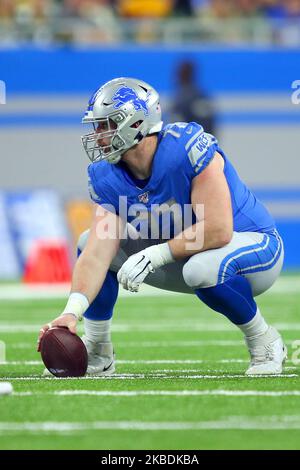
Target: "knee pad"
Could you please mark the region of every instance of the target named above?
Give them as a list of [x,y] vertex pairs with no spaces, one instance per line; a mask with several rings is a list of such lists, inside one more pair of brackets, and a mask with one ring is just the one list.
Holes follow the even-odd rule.
[[201,257],[202,253],[198,254],[193,256],[184,264],[182,273],[185,282],[191,289],[212,287],[218,284],[218,276],[219,266],[211,260],[206,259],[206,256]]

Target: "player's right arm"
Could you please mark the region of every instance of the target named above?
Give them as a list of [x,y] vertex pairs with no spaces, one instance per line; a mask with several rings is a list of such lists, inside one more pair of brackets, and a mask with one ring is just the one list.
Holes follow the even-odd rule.
[[120,242],[120,231],[124,228],[120,218],[100,205],[95,205],[94,210],[94,215],[86,245],[76,263],[73,273],[71,292],[77,292],[83,294],[91,304],[97,295],[102,286],[111,263],[118,251]]
[[95,204],[92,223],[90,229],[86,245],[75,265],[72,278],[71,293],[67,304],[62,314],[50,323],[43,326],[40,331],[38,342],[38,351],[39,349],[41,340],[44,334],[50,327],[57,326],[67,326],[72,333],[76,333],[76,328],[77,322],[87,308],[94,300],[101,288],[106,276],[109,267],[119,248],[121,233],[123,233],[124,225],[119,217],[113,213],[108,211],[102,206]]

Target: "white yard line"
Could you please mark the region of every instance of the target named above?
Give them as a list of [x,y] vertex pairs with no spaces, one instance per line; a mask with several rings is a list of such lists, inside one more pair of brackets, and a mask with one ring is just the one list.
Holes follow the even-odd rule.
[[31,349],[35,347],[35,346],[33,342],[22,342],[18,343],[11,343],[9,346],[10,349]]
[[[197,347],[195,348],[204,347],[216,347],[220,346],[225,347],[236,347],[245,346],[244,341],[240,340],[205,340],[185,341],[146,341],[126,342],[120,341],[116,342],[118,347],[131,348],[146,348],[156,349],[167,348],[177,348],[175,349],[181,348],[190,347],[188,348]],[[34,349],[35,347],[35,343],[31,342],[22,343],[12,343],[8,345],[11,350]],[[285,340],[285,344],[289,346],[293,345],[294,340]]]
[[[147,332],[180,331],[184,332],[193,331],[214,331],[227,332],[231,330],[236,332],[236,329],[230,325],[217,325],[206,323],[207,324],[187,323],[177,324],[167,323],[147,324],[145,321],[145,324],[138,322],[133,324],[112,324],[112,331],[117,333],[140,332]],[[0,322],[0,333],[36,333],[41,329],[41,324],[20,323],[14,322],[6,323],[8,322]],[[300,331],[300,324],[294,323],[289,324],[287,329],[298,329],[297,324]]]
[[[207,323],[183,322],[177,322],[173,324],[171,322],[165,323],[139,323],[137,320],[137,323],[123,324],[114,323],[112,326],[112,332],[120,333],[137,332],[165,332],[163,331],[171,332],[175,331],[186,332],[192,331],[193,332],[237,332],[238,330],[229,323],[227,324],[216,324],[209,321]],[[12,322],[9,323],[0,321],[0,333],[37,333],[41,327],[41,324],[36,324]],[[272,323],[274,327],[282,331],[300,331],[300,322],[294,322],[277,323]]]
[[[223,360],[211,361],[207,360],[191,361],[190,362],[186,361],[140,361],[116,361],[116,365],[125,364],[140,364],[149,365],[169,363],[176,364],[211,364],[225,364],[240,363],[244,364],[249,363],[249,360]],[[14,365],[21,366],[43,366],[43,361],[7,361],[5,362],[0,362],[0,366],[10,366]],[[166,373],[182,373],[199,372],[199,369],[157,369],[155,370],[147,371],[147,373],[163,372]],[[296,366],[286,366],[284,371],[294,371],[298,369]]]
[[[194,341],[156,341],[126,342],[118,341],[117,344],[119,347],[130,348],[173,348],[186,347],[217,346],[230,346],[234,347],[245,346],[244,341],[240,340],[196,340]],[[286,340],[284,344],[291,345],[293,342],[293,340]]]
[[78,432],[94,430],[112,430],[135,431],[159,431],[163,430],[167,431],[224,430],[292,430],[300,430],[300,416],[262,416],[258,418],[254,418],[250,416],[231,416],[226,419],[211,421],[176,421],[172,422],[122,421],[103,421],[81,422],[0,422],[0,431],[2,434],[23,432],[32,433],[61,433]]
[[[117,344],[119,347],[130,348],[130,347],[135,348],[171,348],[187,347],[216,346],[232,346],[234,347],[245,346],[244,340],[209,340],[203,339],[205,340],[183,341],[142,341],[128,342],[118,341]],[[293,340],[287,340],[284,342],[288,345],[293,344]]]
[[[120,347],[129,348],[151,348],[174,347],[187,347],[210,346],[240,346],[246,344],[241,340],[198,340],[194,341],[140,341],[130,342],[119,341],[115,343]],[[9,348],[14,349],[32,348],[36,345],[32,342],[13,343],[9,345]],[[285,342],[289,345],[289,340]]]
[[93,380],[91,381],[100,380],[138,380],[145,379],[147,380],[155,378],[163,379],[165,380],[184,379],[195,380],[193,379],[212,380],[235,379],[258,380],[261,378],[299,378],[299,374],[279,374],[275,376],[273,375],[249,376],[238,374],[222,374],[217,375],[207,374],[183,375],[167,375],[163,373],[156,372],[150,373],[132,373],[116,374],[109,376],[99,377],[87,376],[78,378],[78,377],[63,378],[34,376],[7,376],[1,377],[1,380],[6,381],[24,381],[61,380]]
[[108,397],[125,397],[148,396],[176,396],[180,397],[189,396],[225,396],[232,397],[255,396],[269,397],[300,396],[300,390],[284,391],[268,391],[246,390],[223,390],[218,389],[214,390],[140,390],[134,391],[130,390],[114,391],[106,390],[108,391],[84,390],[65,390],[50,392],[33,392],[29,391],[19,392],[13,392],[13,396],[19,397],[20,396],[42,396],[46,395],[61,396],[80,396],[80,395]]
[[32,366],[41,365],[44,363],[41,361],[9,361],[1,362],[0,360],[0,367],[2,366],[21,365]]
[[[70,284],[42,284],[38,285],[12,284],[2,284],[0,287],[0,300],[15,300],[36,299],[65,298],[67,297],[70,289]],[[282,276],[267,293],[267,295],[271,294],[286,293],[300,293],[300,276]],[[155,296],[178,295],[187,295],[159,289],[143,284],[138,294],[129,292],[121,288],[120,291],[120,297],[130,297],[135,298],[139,296]]]
[[[217,364],[245,364],[250,361],[246,359],[221,359],[216,361],[207,359],[203,359],[193,360],[188,360],[177,361],[165,360],[166,361],[160,360],[127,360],[117,360],[116,363],[117,365],[124,364],[132,365],[139,364],[151,365],[158,364],[156,365],[163,364],[189,364],[193,365],[198,364],[212,364],[210,363]],[[1,366],[38,366],[44,363],[41,361],[8,361],[4,362],[0,362]]]

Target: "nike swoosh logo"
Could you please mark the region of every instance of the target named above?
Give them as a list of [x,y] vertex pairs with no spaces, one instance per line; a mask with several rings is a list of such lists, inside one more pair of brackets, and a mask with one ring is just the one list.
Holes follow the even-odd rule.
[[107,367],[104,367],[103,372],[107,371],[112,365],[113,364],[113,360]]

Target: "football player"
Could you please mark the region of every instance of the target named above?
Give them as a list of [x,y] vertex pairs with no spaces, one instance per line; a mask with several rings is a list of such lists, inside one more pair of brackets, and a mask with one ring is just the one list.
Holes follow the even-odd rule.
[[[131,291],[137,291],[143,282],[162,289],[193,294],[213,310],[226,316],[244,335],[251,359],[246,375],[280,374],[287,354],[286,348],[278,331],[266,322],[253,298],[269,289],[280,274],[284,256],[283,244],[272,217],[267,210],[243,182],[213,135],[206,133],[199,122],[179,123],[163,125],[158,93],[148,84],[138,79],[118,78],[106,83],[94,93],[89,102],[83,121],[93,126],[92,132],[82,136],[83,146],[91,162],[88,169],[90,193],[95,206],[91,228],[80,237],[78,246],[79,256],[74,269],[71,292],[66,307],[60,316],[40,330],[39,342],[47,329],[52,326],[65,326],[75,333],[77,321],[83,318],[85,333],[83,340],[87,348],[89,361],[87,374],[100,376],[112,374],[115,370],[114,353],[111,338],[111,320],[120,285]],[[181,217],[188,207],[192,208],[189,224]],[[168,231],[163,225],[169,220]]]

